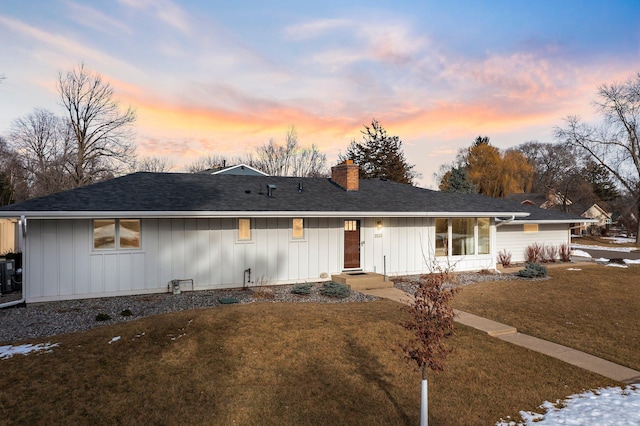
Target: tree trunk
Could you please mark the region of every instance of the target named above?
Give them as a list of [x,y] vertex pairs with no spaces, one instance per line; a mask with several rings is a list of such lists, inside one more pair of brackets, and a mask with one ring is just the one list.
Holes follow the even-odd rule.
[[636,246],[640,245],[640,201],[639,199],[636,203],[636,219],[637,223],[636,230],[636,241],[635,239]]

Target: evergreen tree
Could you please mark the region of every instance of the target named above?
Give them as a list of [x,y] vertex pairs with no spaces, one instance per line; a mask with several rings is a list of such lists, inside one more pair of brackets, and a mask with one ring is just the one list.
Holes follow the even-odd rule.
[[442,192],[461,193],[476,193],[478,192],[477,188],[468,178],[467,168],[454,166],[450,170],[446,172],[441,181],[439,188]]
[[365,125],[365,130],[361,131],[363,138],[362,142],[352,141],[348,147],[346,153],[339,155],[340,161],[351,160],[360,167],[360,178],[382,178],[401,183],[412,184],[417,175],[413,170],[414,166],[407,163],[402,148],[402,143],[398,136],[389,136],[386,131],[374,118],[370,126]]
[[609,202],[620,197],[620,193],[614,182],[608,169],[600,164],[590,161],[584,169],[584,179],[592,185],[594,194],[602,201]]

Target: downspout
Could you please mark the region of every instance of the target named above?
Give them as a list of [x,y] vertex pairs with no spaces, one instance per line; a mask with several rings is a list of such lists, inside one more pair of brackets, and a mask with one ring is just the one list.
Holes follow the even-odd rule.
[[512,215],[511,218],[503,220],[502,220],[498,223],[496,223],[495,228],[499,227],[505,224],[507,224],[515,220],[515,215]]
[[19,237],[20,245],[22,249],[22,284],[21,297],[20,299],[0,304],[0,309],[18,305],[25,303],[26,299],[26,264],[25,260],[26,256],[26,240],[27,222],[26,217],[22,215],[19,222]]

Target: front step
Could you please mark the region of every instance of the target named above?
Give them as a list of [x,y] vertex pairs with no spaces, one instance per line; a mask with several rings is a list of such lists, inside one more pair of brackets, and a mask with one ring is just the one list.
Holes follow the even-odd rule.
[[333,282],[349,286],[353,291],[384,288],[389,288],[393,287],[394,283],[387,279],[385,282],[385,277],[381,274],[366,272],[361,272],[345,272],[331,276]]

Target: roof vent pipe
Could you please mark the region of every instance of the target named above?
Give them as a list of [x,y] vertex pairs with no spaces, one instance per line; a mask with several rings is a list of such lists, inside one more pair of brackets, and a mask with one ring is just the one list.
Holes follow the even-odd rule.
[[303,190],[303,186],[302,182],[299,182],[298,185],[298,192],[302,192]]
[[268,184],[267,187],[267,193],[268,197],[272,197],[273,195],[273,190],[277,189],[277,186],[273,184]]

